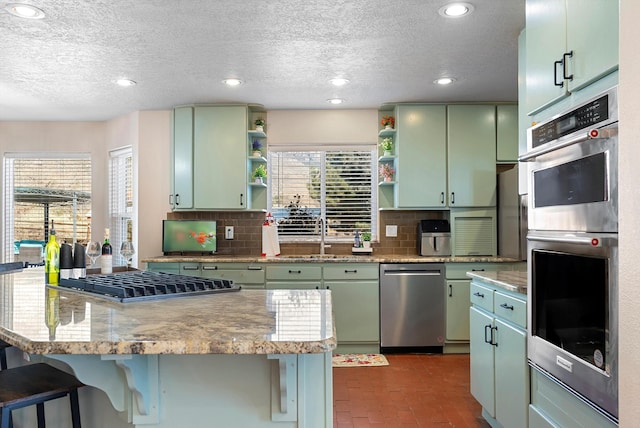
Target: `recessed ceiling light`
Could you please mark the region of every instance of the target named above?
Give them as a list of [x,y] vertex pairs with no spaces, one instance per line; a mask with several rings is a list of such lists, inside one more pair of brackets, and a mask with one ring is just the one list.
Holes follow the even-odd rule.
[[333,99],[328,99],[327,102],[334,105],[338,105],[344,103],[344,100],[339,98],[331,98]]
[[474,6],[468,3],[450,3],[440,8],[438,12],[440,15],[449,18],[455,18],[465,16],[473,12]]
[[14,3],[10,3],[5,6],[5,9],[10,13],[14,15],[22,18],[31,19],[41,19],[45,17],[44,11],[34,6],[28,4]]
[[454,78],[448,77],[444,77],[442,78],[441,78],[434,80],[434,84],[435,83],[439,85],[447,85],[452,84],[455,80]]
[[242,84],[242,80],[241,80],[237,78],[228,78],[221,81],[225,84],[229,86],[238,86],[238,85]]
[[118,85],[124,87],[128,87],[136,85],[137,82],[134,81],[129,79],[123,78],[119,79],[118,79],[114,82]]
[[350,80],[343,78],[334,78],[330,80],[331,83],[336,86],[342,86],[350,82],[348,81]]

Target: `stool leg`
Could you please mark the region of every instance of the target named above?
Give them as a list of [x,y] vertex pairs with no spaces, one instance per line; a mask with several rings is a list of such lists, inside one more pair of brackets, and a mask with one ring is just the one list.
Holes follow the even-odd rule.
[[0,350],[0,367],[2,370],[6,370],[8,366],[7,363],[6,351],[4,348]]
[[81,428],[80,413],[79,408],[78,389],[73,389],[75,390],[70,391],[69,395],[71,407],[72,419],[72,424],[73,428]]
[[38,428],[46,428],[46,425],[44,411],[44,403],[40,402],[42,403],[37,403],[37,414]]
[[11,428],[12,424],[11,417],[11,410],[9,410],[5,408],[1,409],[1,413],[0,428]]

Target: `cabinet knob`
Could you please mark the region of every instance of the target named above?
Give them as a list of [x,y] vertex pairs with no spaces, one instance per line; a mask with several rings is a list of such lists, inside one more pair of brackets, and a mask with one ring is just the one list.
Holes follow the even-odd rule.
[[557,60],[559,61],[554,61],[554,67],[553,71],[554,79],[554,86],[563,87],[564,85],[564,81],[562,80],[558,81],[557,77],[558,75],[557,70],[559,65],[563,65],[563,61],[561,60]]
[[567,74],[567,68],[568,58],[571,58],[573,55],[573,51],[569,51],[571,52],[564,53],[562,61],[563,65],[563,79],[572,81],[574,76],[572,75],[574,74],[568,75]]
[[475,296],[482,298],[484,298],[484,294],[483,294],[479,292],[475,292],[474,295]]
[[301,270],[288,270],[288,273],[291,274],[301,274]]

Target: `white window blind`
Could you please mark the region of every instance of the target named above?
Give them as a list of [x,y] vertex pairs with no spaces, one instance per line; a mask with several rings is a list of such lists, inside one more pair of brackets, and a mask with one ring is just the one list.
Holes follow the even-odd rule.
[[33,264],[39,264],[43,261],[37,250],[39,245],[44,245],[48,239],[51,220],[55,221],[55,227],[58,243],[66,242],[70,244],[77,242],[86,243],[89,238],[91,203],[91,160],[88,154],[55,155],[55,157],[45,157],[39,154],[8,154],[4,156],[3,243],[3,258],[4,262],[15,261],[26,261]]
[[375,149],[367,147],[359,150],[282,151],[270,151],[268,181],[270,188],[269,210],[277,220],[279,234],[283,240],[295,240],[295,237],[308,239],[320,236],[316,229],[316,224],[319,218],[323,218],[327,226],[327,240],[352,240],[356,230],[360,232],[366,231],[374,233],[377,228],[375,180]]
[[131,147],[110,151],[109,166],[109,198],[110,230],[110,242],[113,248],[113,266],[124,266],[128,262],[120,255],[120,247],[123,241],[129,241],[133,242],[133,214],[134,210],[133,191],[133,153]]

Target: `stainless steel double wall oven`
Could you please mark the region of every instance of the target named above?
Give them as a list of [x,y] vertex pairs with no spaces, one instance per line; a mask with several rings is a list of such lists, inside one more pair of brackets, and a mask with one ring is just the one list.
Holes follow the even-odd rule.
[[519,160],[531,162],[529,181],[528,286],[529,310],[528,357],[531,365],[560,383],[612,420],[617,421],[618,415],[618,156],[618,129],[617,86],[568,111],[528,129],[528,152]]

